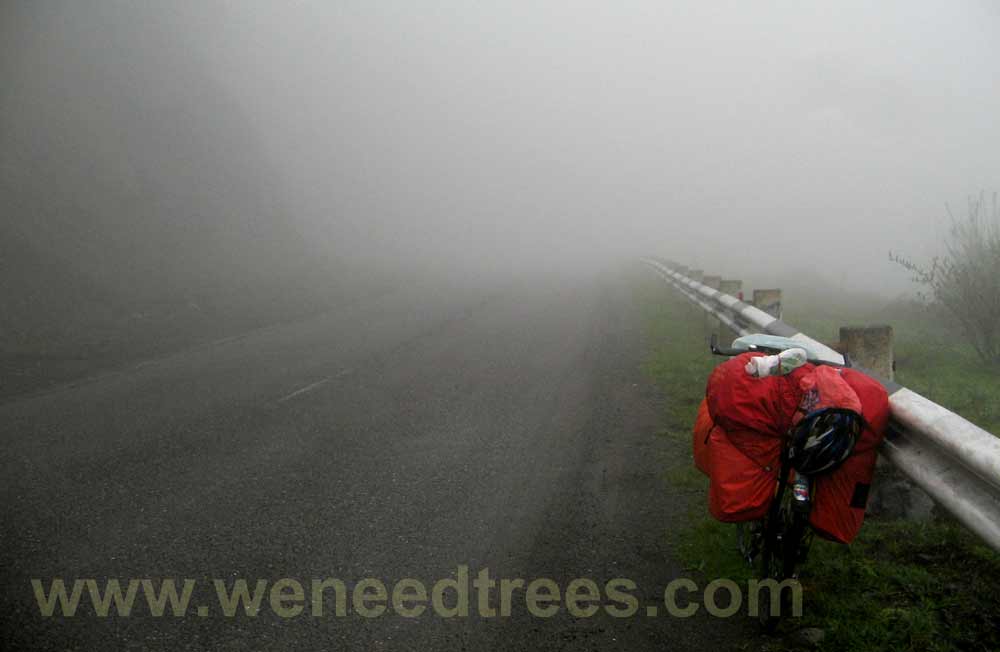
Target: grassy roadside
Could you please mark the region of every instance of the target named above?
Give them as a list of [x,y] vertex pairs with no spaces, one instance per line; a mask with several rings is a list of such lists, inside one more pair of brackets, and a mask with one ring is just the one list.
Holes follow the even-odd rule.
[[968,345],[955,335],[957,326],[948,326],[946,316],[936,314],[934,308],[910,301],[899,300],[887,302],[871,297],[845,295],[819,298],[804,291],[785,291],[785,320],[822,342],[836,342],[839,338],[839,327],[843,325],[885,323],[893,325],[895,337],[896,381],[957,413],[988,431],[1000,434],[1000,404],[996,400],[1000,393],[1000,371],[983,364]]
[[[801,576],[805,591],[803,618],[783,622],[780,633],[789,634],[802,627],[819,627],[825,631],[821,649],[853,651],[898,650],[1000,650],[1000,557],[956,525],[942,520],[918,523],[869,518],[857,540],[850,547],[816,541]],[[650,274],[638,281],[635,290],[652,348],[645,368],[669,399],[663,435],[690,444],[690,432],[709,372],[720,360],[709,355],[703,333],[704,315]],[[714,522],[706,511],[707,479],[696,470],[689,455],[664,471],[672,487],[694,494],[691,521],[674,543],[684,563],[711,578],[746,579],[751,574],[735,553],[735,527]],[[928,394],[919,384],[926,381],[938,395],[933,399],[960,410],[962,400],[977,411],[969,416],[984,426],[991,425],[991,408],[962,392],[970,377],[967,358],[942,354],[925,331],[911,336],[909,322],[897,327],[900,380]],[[820,338],[830,340],[831,325],[853,317],[840,310],[824,322],[824,314],[811,313],[811,325],[788,314],[789,321]],[[763,649],[786,649],[785,638],[763,639]],[[877,321],[897,323],[883,312]],[[809,303],[799,300],[799,312],[803,314]],[[858,322],[876,321],[859,314]],[[961,378],[961,382],[948,385],[948,378]]]

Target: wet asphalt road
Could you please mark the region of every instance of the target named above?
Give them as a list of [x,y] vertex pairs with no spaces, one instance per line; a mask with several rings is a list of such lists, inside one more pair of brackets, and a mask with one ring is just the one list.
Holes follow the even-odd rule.
[[[733,648],[746,628],[738,619],[646,617],[668,580],[685,574],[671,555],[668,532],[683,522],[690,499],[674,495],[663,479],[664,467],[686,451],[657,434],[663,399],[640,371],[646,344],[628,280],[617,272],[588,280],[551,278],[485,289],[468,284],[416,286],[298,323],[276,326],[139,365],[44,394],[0,404],[3,588],[0,621],[5,649],[97,650],[598,649],[716,650]],[[362,617],[278,618],[264,605],[258,616],[222,617],[210,580],[297,578],[307,586],[311,578],[381,578],[390,586],[401,578],[417,578],[429,586],[463,564],[501,578],[553,578],[563,587],[574,577],[634,579],[642,608],[636,617],[534,618],[516,601],[510,618]],[[130,617],[95,617],[86,594],[75,618],[42,618],[32,594],[30,578],[192,578],[198,581],[187,617],[150,618],[141,594]]]

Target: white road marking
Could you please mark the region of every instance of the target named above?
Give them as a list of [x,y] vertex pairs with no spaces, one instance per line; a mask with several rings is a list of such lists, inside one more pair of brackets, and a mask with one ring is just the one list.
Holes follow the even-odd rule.
[[354,371],[351,369],[346,369],[333,376],[324,378],[299,389],[285,396],[278,400],[278,403],[283,403],[295,397],[315,389],[327,383],[335,378],[339,378],[348,375]]
[[278,400],[278,403],[282,403],[302,394],[310,391],[330,381],[330,377],[325,378],[310,384],[291,393]]

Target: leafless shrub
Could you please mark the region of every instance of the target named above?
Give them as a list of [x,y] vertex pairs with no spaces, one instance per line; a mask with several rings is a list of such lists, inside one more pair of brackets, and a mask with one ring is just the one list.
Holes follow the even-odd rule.
[[913,273],[913,281],[927,287],[929,298],[943,307],[956,319],[962,330],[964,337],[984,362],[1000,367],[1000,209],[996,192],[992,196],[992,200],[989,204],[982,192],[978,197],[969,197],[966,216],[960,219],[947,207],[951,227],[944,241],[944,253],[933,258],[929,266],[920,265],[901,255],[890,252],[890,259]]

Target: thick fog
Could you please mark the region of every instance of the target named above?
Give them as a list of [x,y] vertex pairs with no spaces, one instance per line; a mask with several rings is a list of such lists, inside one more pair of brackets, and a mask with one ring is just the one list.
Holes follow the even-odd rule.
[[943,229],[945,202],[962,207],[968,194],[1000,187],[1000,11],[993,2],[801,3],[617,2],[613,3],[243,2],[84,2],[4,2],[0,19],[0,174],[5,205],[2,229],[5,292],[28,306],[56,293],[54,312],[90,296],[200,297],[251,285],[368,279],[390,268],[504,272],[589,265],[652,252],[748,280],[809,271],[851,287],[898,292],[907,276],[887,261],[888,249],[928,255]]

